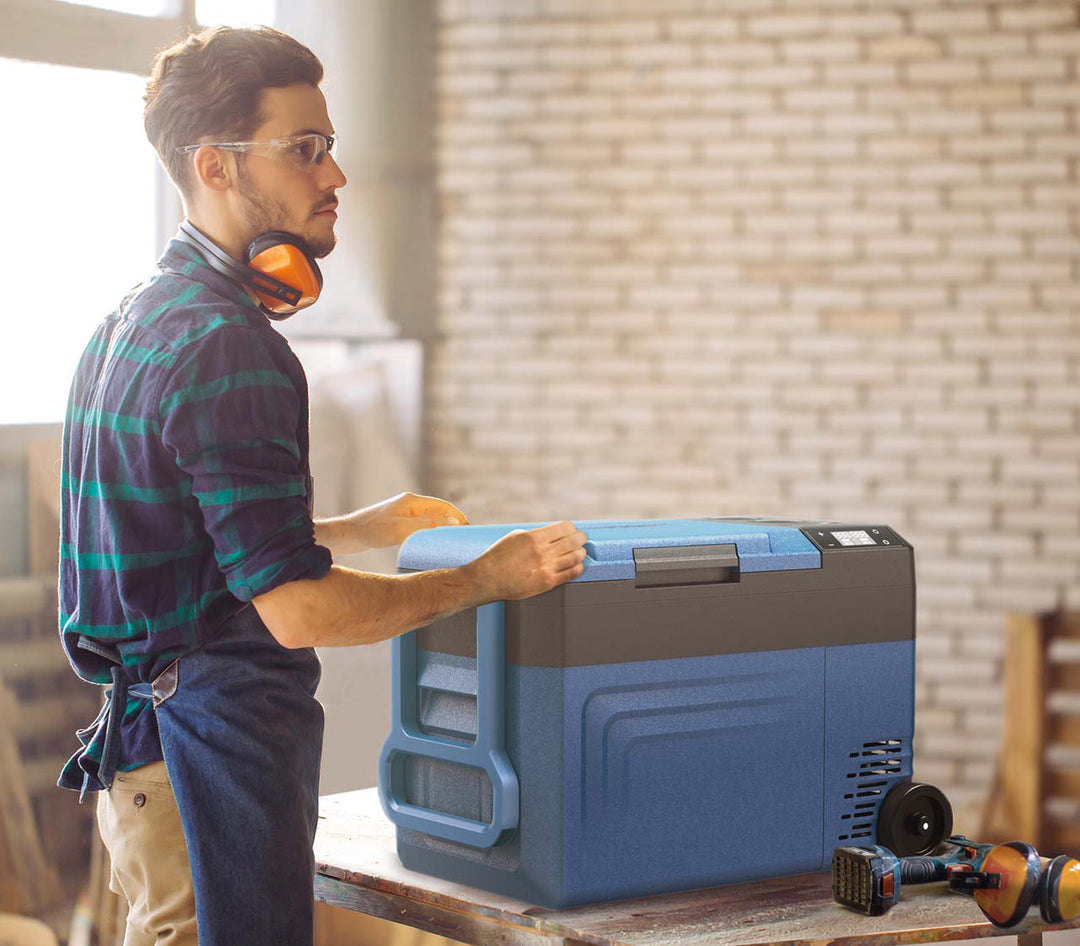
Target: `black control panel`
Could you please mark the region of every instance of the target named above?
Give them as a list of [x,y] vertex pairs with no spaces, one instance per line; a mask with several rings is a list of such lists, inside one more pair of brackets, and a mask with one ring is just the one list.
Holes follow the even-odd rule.
[[820,551],[830,551],[854,549],[911,547],[890,528],[880,525],[862,525],[830,523],[822,523],[811,526],[804,526],[801,530]]

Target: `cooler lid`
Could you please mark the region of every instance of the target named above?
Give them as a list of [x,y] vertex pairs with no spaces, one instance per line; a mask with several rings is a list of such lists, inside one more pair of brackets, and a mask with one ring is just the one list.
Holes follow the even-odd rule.
[[[728,522],[720,520],[673,519],[630,521],[575,521],[576,525],[587,535],[585,569],[577,582],[635,579],[634,549],[733,545],[737,549],[739,569],[743,573],[821,568],[821,554],[796,525],[778,525],[761,522]],[[548,523],[533,523],[444,527],[416,532],[403,543],[398,560],[399,570],[414,571],[457,567],[475,559],[500,538],[516,529],[531,529]]]

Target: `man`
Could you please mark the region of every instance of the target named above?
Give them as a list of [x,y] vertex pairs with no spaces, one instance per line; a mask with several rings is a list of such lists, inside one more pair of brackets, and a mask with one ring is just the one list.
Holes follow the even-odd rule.
[[302,944],[312,939],[312,854],[323,716],[314,694],[320,667],[311,647],[381,641],[472,605],[538,594],[581,574],[585,536],[566,522],[507,536],[466,567],[400,576],[369,575],[332,565],[332,555],[399,544],[416,529],[467,523],[463,512],[436,498],[405,494],[340,518],[311,521],[306,379],[289,346],[267,321],[267,296],[245,274],[245,247],[267,230],[321,258],[334,248],[337,193],[347,182],[332,155],[334,132],[321,91],[322,66],[309,49],[277,31],[217,29],[197,34],[158,55],[146,93],[145,129],[182,196],[187,219],[159,262],[159,272],[130,293],[94,333],[73,381],[64,435],[60,632],[71,663],[85,680],[111,684],[107,704],[60,777],[61,786],[99,792],[98,821],[113,860],[113,886],[130,905],[125,944],[218,944]]

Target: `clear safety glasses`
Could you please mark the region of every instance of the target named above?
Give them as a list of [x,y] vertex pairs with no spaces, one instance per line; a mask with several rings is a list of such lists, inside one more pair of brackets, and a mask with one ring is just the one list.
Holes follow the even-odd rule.
[[265,141],[208,142],[183,146],[176,149],[181,154],[191,153],[204,145],[236,152],[249,152],[284,161],[302,171],[311,173],[321,164],[327,154],[333,155],[337,137],[314,133],[295,136],[275,138]]

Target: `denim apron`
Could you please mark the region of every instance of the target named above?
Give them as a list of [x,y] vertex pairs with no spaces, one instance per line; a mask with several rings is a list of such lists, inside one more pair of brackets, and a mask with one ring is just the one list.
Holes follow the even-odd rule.
[[312,847],[317,823],[319,770],[323,735],[323,708],[313,697],[322,671],[314,649],[285,649],[271,635],[250,603],[235,614],[207,644],[175,661],[153,681],[153,698],[164,759],[181,816],[192,871],[200,946],[303,946],[312,942],[314,861]]

